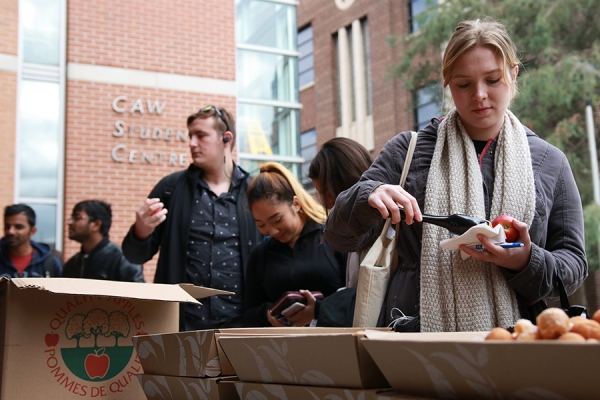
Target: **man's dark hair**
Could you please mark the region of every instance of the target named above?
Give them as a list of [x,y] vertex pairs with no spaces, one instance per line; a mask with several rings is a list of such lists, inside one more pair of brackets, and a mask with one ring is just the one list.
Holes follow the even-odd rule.
[[4,215],[4,219],[6,222],[7,217],[23,213],[27,216],[28,222],[30,227],[34,227],[36,223],[36,215],[34,210],[29,206],[20,202],[19,204],[15,204],[11,205],[5,207]]
[[187,126],[189,127],[192,122],[198,118],[205,119],[212,117],[214,117],[214,124],[213,126],[220,136],[223,137],[226,131],[232,132],[232,140],[231,147],[235,147],[236,137],[235,118],[224,108],[218,108],[215,106],[206,106],[187,118]]
[[89,218],[89,223],[100,219],[101,223],[100,233],[105,237],[107,237],[109,231],[112,223],[112,213],[110,204],[102,201],[96,200],[85,200],[87,201],[82,201],[76,204],[73,210],[73,213],[80,211],[85,211]]

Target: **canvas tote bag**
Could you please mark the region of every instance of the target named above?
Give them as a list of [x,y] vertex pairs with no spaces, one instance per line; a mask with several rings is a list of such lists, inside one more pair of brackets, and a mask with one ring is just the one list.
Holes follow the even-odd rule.
[[[396,263],[396,245],[397,236],[396,231],[391,225],[391,219],[388,218],[379,237],[369,250],[365,257],[360,265],[353,322],[353,327],[376,327],[385,296],[392,268]],[[399,185],[404,186],[415,148],[417,139],[417,132],[412,133]]]

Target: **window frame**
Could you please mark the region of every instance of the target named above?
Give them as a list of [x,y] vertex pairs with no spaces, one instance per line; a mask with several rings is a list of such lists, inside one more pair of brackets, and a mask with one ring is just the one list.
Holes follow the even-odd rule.
[[[314,33],[312,25],[310,24],[298,30],[298,38],[304,32],[310,29],[310,36],[301,42],[298,39],[297,46],[299,54],[298,59],[298,85],[300,91],[315,84],[314,83]],[[312,79],[304,84],[301,84],[301,76],[307,73],[312,71]],[[311,42],[311,52],[304,54],[300,52],[300,47],[306,44]],[[309,67],[304,68],[306,69],[301,69],[301,65],[302,61],[309,59],[307,58],[312,58],[312,61]]]
[[[438,99],[440,99],[442,90],[441,83],[437,82],[418,88],[412,92],[413,108],[413,129],[416,131],[420,130],[430,122],[432,118],[443,116],[443,110]],[[428,116],[423,119],[419,118],[419,111],[435,103],[437,111],[436,115]],[[431,91],[428,101],[421,103],[419,101],[421,91]],[[435,95],[439,94],[439,96]]]
[[[13,192],[14,203],[24,203],[29,205],[33,208],[38,205],[51,205],[56,207],[54,232],[55,238],[54,248],[58,251],[63,251],[64,217],[64,195],[65,145],[66,91],[66,60],[67,38],[67,0],[56,0],[59,8],[59,45],[58,66],[44,64],[24,62],[24,14],[20,12],[18,18],[17,93],[16,104],[20,104],[23,80],[41,81],[58,83],[59,89],[57,151],[57,188],[55,197],[29,197],[20,195],[20,150],[19,142],[21,134],[21,128],[18,116],[16,120],[15,136],[14,193]],[[24,9],[25,0],[19,0],[19,11]],[[38,236],[37,232],[34,239]]]

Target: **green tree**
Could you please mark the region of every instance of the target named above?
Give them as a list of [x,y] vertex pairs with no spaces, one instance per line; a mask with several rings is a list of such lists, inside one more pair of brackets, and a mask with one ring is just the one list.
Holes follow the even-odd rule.
[[[436,6],[431,1],[429,10],[416,17],[421,26],[418,32],[400,37],[390,38],[390,44],[396,47],[401,55],[397,64],[392,67],[393,74],[402,79],[408,91],[441,81],[441,66],[440,51],[460,20],[491,18],[505,25],[519,50],[522,63],[519,73],[518,83],[520,93],[510,107],[521,121],[540,136],[563,150],[571,163],[584,206],[594,202],[590,158],[585,122],[585,110],[586,100],[592,100],[596,116],[600,115],[600,25],[597,21],[600,10],[600,0],[518,0],[500,1],[478,0],[447,0]],[[598,234],[590,236],[589,232],[600,225],[600,213],[596,212],[594,207],[585,207],[586,241],[597,243]],[[599,262],[598,246],[588,247],[591,268],[598,268]],[[596,134],[599,125],[596,120]]]

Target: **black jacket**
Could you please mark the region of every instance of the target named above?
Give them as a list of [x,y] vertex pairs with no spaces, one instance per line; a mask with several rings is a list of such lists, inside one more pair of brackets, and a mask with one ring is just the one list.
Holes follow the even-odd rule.
[[[244,287],[244,305],[243,326],[258,327],[271,327],[267,317],[267,311],[285,292],[303,290],[319,291],[326,297],[336,292],[339,288],[344,286],[346,261],[346,255],[332,251],[329,245],[323,241],[323,231],[321,225],[311,220],[307,220],[298,239],[293,248],[273,238],[268,238],[265,245],[257,247],[251,255]],[[320,301],[319,299],[315,308],[315,320],[318,316]]]
[[67,261],[63,269],[63,277],[124,281],[139,282],[144,282],[143,270],[141,265],[130,263],[124,256],[120,247],[105,238],[86,256],[82,251],[76,254]]
[[[186,282],[186,257],[190,219],[190,214],[196,186],[202,171],[192,164],[188,169],[171,174],[162,179],[149,194],[148,198],[159,198],[168,210],[167,219],[155,229],[153,233],[145,240],[138,240],[133,233],[134,226],[131,227],[123,242],[123,253],[129,261],[141,264],[147,262],[160,250],[154,282],[174,284]],[[248,173],[242,170],[246,176],[240,187],[236,200],[236,209],[240,225],[240,250],[244,276],[251,251],[262,239],[250,212],[247,201],[246,192],[251,178]]]

